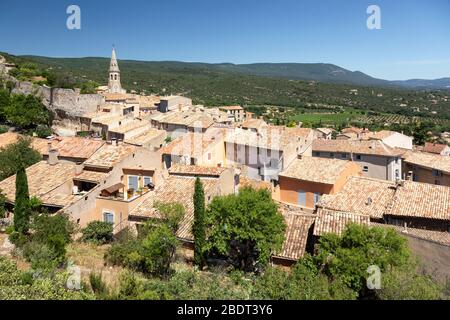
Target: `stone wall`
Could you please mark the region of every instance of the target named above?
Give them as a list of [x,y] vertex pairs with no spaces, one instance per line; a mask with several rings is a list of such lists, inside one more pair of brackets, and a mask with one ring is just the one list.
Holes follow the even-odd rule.
[[96,112],[100,106],[100,105],[104,103],[104,97],[98,94],[81,94],[78,89],[73,90],[71,89],[56,88],[52,89],[51,87],[34,85],[30,82],[19,81],[15,81],[15,88],[13,89],[13,93],[32,94],[42,99],[43,104],[50,110],[54,112],[57,117],[63,115],[69,118],[77,118],[86,113]]
[[412,235],[405,235],[408,240],[409,247],[414,255],[419,258],[425,270],[435,278],[441,281],[450,280],[450,247],[445,245],[411,236]]

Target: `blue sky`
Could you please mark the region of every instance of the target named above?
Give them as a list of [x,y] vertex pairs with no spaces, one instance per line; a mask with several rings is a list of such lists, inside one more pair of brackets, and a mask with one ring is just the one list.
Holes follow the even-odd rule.
[[[123,1],[101,0],[80,1],[52,0],[28,1],[14,0],[3,5],[0,14],[0,50],[15,54],[28,54],[63,57],[109,56],[112,43],[116,46],[119,59],[154,60],[178,60],[185,61],[246,63],[263,62],[320,62],[333,63],[351,70],[359,70],[375,77],[388,79],[429,78],[450,77],[450,0],[324,0],[320,1],[308,0],[132,0]],[[66,9],[71,3],[81,7],[81,30],[67,30],[66,25]],[[369,30],[366,26],[367,15],[366,10],[371,3],[381,7],[381,30]]]

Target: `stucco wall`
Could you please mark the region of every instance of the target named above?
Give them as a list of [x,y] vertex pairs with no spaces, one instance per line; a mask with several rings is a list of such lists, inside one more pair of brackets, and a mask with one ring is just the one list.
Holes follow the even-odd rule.
[[314,208],[314,193],[325,194],[332,194],[333,190],[333,185],[318,183],[310,182],[281,176],[279,177],[280,189],[280,198],[281,202],[291,204],[298,205],[298,193],[300,189],[306,193],[306,207],[310,208]]
[[[401,158],[397,158],[397,163],[395,163],[395,158],[382,156],[360,154],[362,155],[353,154],[353,162],[357,163],[361,167],[362,175],[366,177],[384,180],[395,180],[395,170],[398,169],[400,179],[402,176],[402,164]],[[346,156],[344,159],[341,155],[344,153],[333,153],[334,157],[330,152],[319,152],[319,157],[340,159],[345,160],[350,160],[350,154],[345,152]],[[363,170],[365,166],[368,167],[368,171],[364,172]],[[318,154],[315,151],[314,154]],[[360,156],[360,159],[357,157]]]
[[408,175],[409,171],[413,171],[413,180],[419,182],[434,184],[438,181],[440,185],[450,186],[450,175],[442,171],[442,177],[433,176],[432,169],[427,168],[413,165],[408,163],[404,163],[404,171],[405,179]]
[[446,279],[450,279],[450,247],[444,245],[429,241],[417,238],[407,235],[404,236],[408,239],[408,244],[413,254],[414,255],[419,258],[426,271],[431,274],[437,279],[441,281],[445,281]]

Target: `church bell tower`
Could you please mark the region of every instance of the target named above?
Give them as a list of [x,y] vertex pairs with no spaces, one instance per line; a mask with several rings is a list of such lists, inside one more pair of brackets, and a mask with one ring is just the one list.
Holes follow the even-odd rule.
[[119,70],[116,54],[115,49],[113,46],[112,53],[109,71],[109,76],[108,89],[109,93],[125,93],[125,90],[121,88],[120,73],[120,68]]

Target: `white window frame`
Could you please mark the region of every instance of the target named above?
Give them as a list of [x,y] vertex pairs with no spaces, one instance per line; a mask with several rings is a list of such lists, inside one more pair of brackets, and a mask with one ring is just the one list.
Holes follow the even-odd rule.
[[110,222],[114,225],[115,221],[115,213],[113,211],[109,210],[103,210],[102,212],[103,218],[103,222],[109,222],[105,219],[105,215],[112,215],[112,220],[114,221]]
[[[153,183],[153,177],[151,176],[143,176],[143,185],[146,186],[151,183]],[[145,182],[147,178],[149,179],[149,183],[145,183]]]
[[129,189],[133,186],[130,186],[130,178],[136,178],[137,180],[137,188],[133,191],[137,191],[139,188],[139,176],[133,175],[128,175],[128,179],[127,184],[128,189]]

